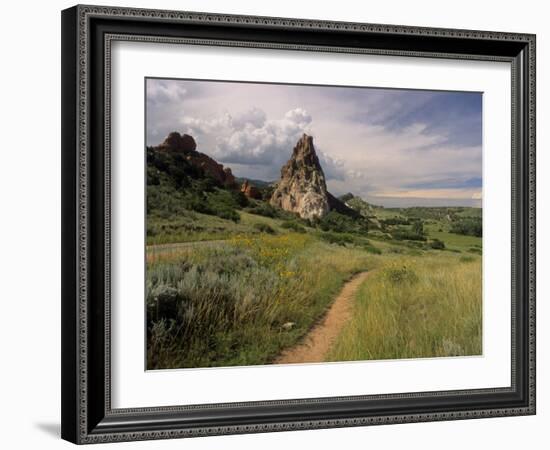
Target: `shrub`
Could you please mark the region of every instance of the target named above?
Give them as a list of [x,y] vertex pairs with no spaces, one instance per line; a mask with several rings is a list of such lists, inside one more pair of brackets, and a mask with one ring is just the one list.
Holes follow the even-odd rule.
[[243,201],[240,194],[215,187],[208,191],[201,190],[208,186],[209,182],[205,180],[193,180],[189,186],[183,189],[176,189],[167,182],[163,181],[161,176],[159,185],[152,184],[147,186],[147,215],[155,215],[167,219],[180,216],[185,215],[192,211],[215,216],[236,222],[240,221],[240,216],[236,210],[241,208]]
[[412,232],[417,235],[422,236],[424,235],[424,231],[423,224],[422,220],[418,220],[414,222],[412,226]]
[[215,209],[211,207],[211,206],[207,200],[204,196],[196,192],[188,192],[184,197],[182,202],[182,206],[186,209],[194,211],[205,214],[217,215]]
[[433,249],[441,250],[446,248],[444,242],[438,239],[433,239],[427,244]]
[[380,222],[383,225],[409,225],[410,223],[409,219],[404,218],[394,217],[395,218],[381,219]]
[[330,231],[344,233],[360,233],[365,234],[368,230],[368,223],[366,219],[360,218],[352,218],[334,211],[331,211],[319,221],[319,227],[324,231]]
[[304,233],[307,231],[306,230],[303,226],[298,223],[294,221],[286,221],[281,224],[282,228],[291,230],[300,233]]
[[183,155],[156,151],[152,148],[147,148],[147,214],[154,214],[165,219],[182,215],[186,211],[194,211],[205,214],[213,215],[236,222],[240,221],[240,215],[235,211],[248,205],[248,198],[241,192],[227,190],[216,180],[206,175],[202,169],[189,163]]
[[260,202],[262,203],[258,203],[254,206],[246,208],[245,210],[250,213],[266,217],[274,218],[278,216],[277,211],[271,204],[264,202]]
[[239,191],[230,191],[234,201],[239,207],[244,207],[248,206],[249,202],[248,198],[243,192]]
[[255,223],[253,226],[253,228],[263,233],[274,234],[276,233],[274,229],[269,225],[264,223]]
[[229,209],[220,209],[215,211],[215,215],[223,219],[230,220],[234,222],[239,222],[240,220],[240,216],[235,210]]
[[329,232],[324,233],[320,234],[321,239],[322,239],[329,243],[334,244],[340,245],[353,244],[354,240],[353,236],[346,234],[341,234]]
[[376,255],[382,254],[382,251],[378,248],[374,246],[370,245],[365,245],[363,248],[369,253],[374,254],[378,254]]
[[394,239],[399,240],[425,241],[427,240],[425,236],[423,235],[418,234],[413,231],[405,230],[396,230],[391,232],[391,234]]
[[215,188],[219,186],[216,180],[210,177],[205,177],[194,181],[193,186],[195,191],[200,192],[211,192],[215,191]]
[[410,268],[404,265],[399,267],[398,266],[388,267],[383,270],[383,274],[386,279],[393,284],[410,283],[417,282],[418,278],[417,274]]
[[[210,214],[213,214],[221,218],[237,222],[240,220],[240,216],[236,211],[236,209],[240,208],[239,197],[232,192],[220,189],[216,189],[214,192],[210,193],[206,196],[206,203],[205,209],[209,211]],[[198,212],[202,212],[199,209]],[[190,208],[196,210],[195,208]]]
[[163,284],[160,284],[151,289],[152,290],[148,293],[147,304],[147,316],[150,321],[158,321],[162,319],[172,319],[176,317],[178,309],[178,302],[180,299],[178,292],[174,287]]
[[451,225],[450,232],[457,234],[473,236],[478,237],[482,237],[482,221],[481,217],[469,217],[467,218],[461,219],[455,222]]
[[204,177],[204,170],[192,165],[184,158],[180,155],[166,152],[157,152],[151,146],[147,150],[147,167],[148,183],[157,184],[160,180],[160,174],[164,174],[164,179],[170,184],[177,188],[187,187],[190,186],[192,180]]

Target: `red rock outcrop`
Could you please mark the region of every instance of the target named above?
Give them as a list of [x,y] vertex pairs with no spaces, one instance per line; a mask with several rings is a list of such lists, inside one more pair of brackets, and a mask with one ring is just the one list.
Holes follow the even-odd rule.
[[224,186],[230,188],[236,188],[237,186],[233,175],[230,168],[225,167],[206,154],[196,151],[196,141],[192,136],[185,134],[182,135],[177,132],[171,132],[167,137],[155,150],[159,151],[182,154],[192,165],[203,170],[206,175],[211,177]]
[[171,132],[161,144],[157,148],[160,150],[171,152],[191,152],[195,151],[197,146],[195,141],[193,137],[189,135],[185,134],[181,135],[180,133],[176,132]]
[[256,199],[261,199],[262,196],[261,193],[257,187],[249,183],[248,180],[245,180],[241,187],[241,191],[246,197]]

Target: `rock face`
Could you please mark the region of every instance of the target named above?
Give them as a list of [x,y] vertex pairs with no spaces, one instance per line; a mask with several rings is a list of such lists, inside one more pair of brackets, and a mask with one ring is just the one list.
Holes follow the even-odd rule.
[[245,180],[241,187],[241,191],[246,197],[256,199],[261,199],[262,196],[260,191],[253,185],[248,182],[248,180]]
[[189,135],[176,132],[171,132],[168,136],[155,150],[183,155],[192,165],[203,170],[205,175],[209,176],[225,187],[232,188],[236,187],[235,178],[230,169],[217,162],[206,154],[196,151],[197,146],[193,137]]
[[335,211],[341,214],[351,217],[356,218],[360,216],[359,212],[356,211],[347,204],[340,199],[335,197],[329,192],[328,195],[328,199],[329,207],[331,211]]
[[281,169],[281,177],[270,199],[270,203],[285,210],[297,213],[301,218],[308,219],[320,218],[327,214],[330,209],[325,177],[314,148],[312,137],[304,134],[298,141],[289,160]]
[[181,135],[177,132],[171,132],[166,138],[158,147],[161,150],[172,152],[192,152],[196,150],[196,143],[193,137],[189,135],[185,134]]

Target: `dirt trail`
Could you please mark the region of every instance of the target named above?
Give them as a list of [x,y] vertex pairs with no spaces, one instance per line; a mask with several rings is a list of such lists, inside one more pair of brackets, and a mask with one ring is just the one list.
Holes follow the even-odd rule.
[[207,240],[205,241],[196,241],[184,242],[161,244],[150,244],[146,246],[147,251],[167,251],[176,250],[182,248],[188,248],[198,246],[212,246],[227,243],[227,240]]
[[304,338],[301,343],[291,348],[284,351],[273,363],[277,364],[302,363],[323,362],[334,341],[352,315],[353,297],[360,286],[372,272],[363,272],[356,275],[345,284],[337,297],[319,324],[315,326]]

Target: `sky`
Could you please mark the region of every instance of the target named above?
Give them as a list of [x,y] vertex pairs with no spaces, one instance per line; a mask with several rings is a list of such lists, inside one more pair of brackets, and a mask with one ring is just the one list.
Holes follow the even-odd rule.
[[146,79],[146,142],[148,146],[159,145],[172,130],[192,135],[197,143],[197,150],[207,154],[231,169],[237,177],[274,181],[279,180],[281,168],[289,158],[298,139],[304,133],[311,135],[326,178],[328,190],[336,196],[351,192],[374,204],[390,207],[425,206],[481,206],[482,176],[482,93],[327,86],[292,85],[186,80],[150,79]]

